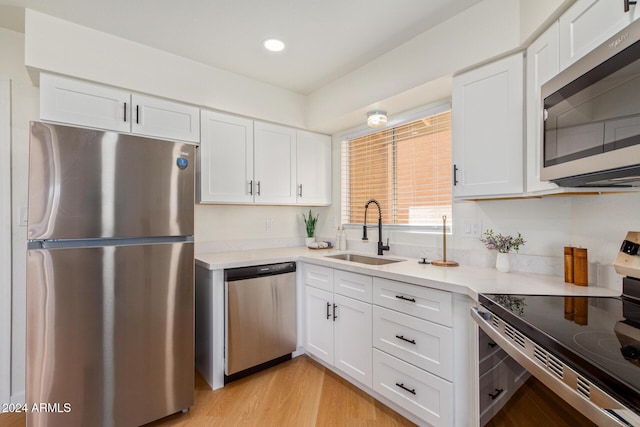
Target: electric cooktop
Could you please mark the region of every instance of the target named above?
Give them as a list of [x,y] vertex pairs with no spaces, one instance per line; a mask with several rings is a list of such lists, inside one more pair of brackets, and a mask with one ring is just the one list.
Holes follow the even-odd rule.
[[552,352],[577,371],[588,377],[604,390],[616,396],[621,402],[625,403],[636,413],[640,414],[640,303],[623,297],[576,297],[554,296],[481,294],[480,303],[485,307],[541,346]]

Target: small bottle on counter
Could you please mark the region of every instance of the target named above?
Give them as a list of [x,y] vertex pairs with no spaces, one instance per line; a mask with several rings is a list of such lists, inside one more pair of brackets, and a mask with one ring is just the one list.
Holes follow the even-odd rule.
[[574,249],[573,247],[564,247],[564,281],[567,283],[574,283],[574,257],[573,253]]
[[335,249],[340,250],[346,250],[346,238],[345,231],[343,226],[339,226],[338,225],[337,230],[335,245]]
[[573,261],[574,259],[573,267],[574,283],[578,286],[588,286],[588,257],[586,248],[573,248]]
[[340,226],[340,238],[339,240],[340,250],[347,250],[347,245],[346,232],[343,226]]

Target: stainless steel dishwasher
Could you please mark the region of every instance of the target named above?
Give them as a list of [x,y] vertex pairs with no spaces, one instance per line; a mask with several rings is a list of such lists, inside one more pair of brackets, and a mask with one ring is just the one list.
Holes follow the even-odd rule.
[[296,266],[294,262],[245,267],[225,270],[225,305],[226,309],[225,336],[225,383],[232,381],[292,358],[291,353],[296,350],[297,337],[296,322]]

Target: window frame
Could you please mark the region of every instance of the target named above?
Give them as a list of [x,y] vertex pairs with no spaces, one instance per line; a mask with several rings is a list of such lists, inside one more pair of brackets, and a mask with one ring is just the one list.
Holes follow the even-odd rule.
[[[363,223],[355,223],[345,222],[345,208],[344,206],[347,201],[347,196],[344,190],[349,187],[350,174],[348,173],[350,164],[348,150],[344,150],[344,145],[348,140],[358,138],[400,126],[426,117],[443,113],[447,111],[451,111],[451,103],[448,99],[447,101],[438,103],[407,112],[403,113],[389,121],[385,127],[381,128],[373,129],[363,126],[352,130],[340,136],[340,149],[341,155],[340,162],[341,168],[340,172],[341,178],[340,187],[341,191],[340,202],[340,217],[343,227],[348,230],[362,229]],[[442,225],[436,226],[401,224],[383,224],[384,230],[397,231],[413,234],[423,234],[427,235],[442,234],[443,230]],[[452,194],[451,207],[451,217],[447,217],[445,234],[452,234],[453,210],[454,199]],[[392,211],[383,208],[383,219],[386,211],[391,214]],[[451,180],[451,188],[454,184]]]

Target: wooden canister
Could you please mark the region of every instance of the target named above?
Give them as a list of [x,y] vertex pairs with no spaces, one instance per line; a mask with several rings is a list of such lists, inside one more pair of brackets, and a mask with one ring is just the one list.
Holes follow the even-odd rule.
[[587,248],[573,248],[573,261],[574,259],[573,267],[574,283],[578,286],[588,286],[588,263]]
[[574,283],[574,247],[564,247],[564,281],[567,283]]

